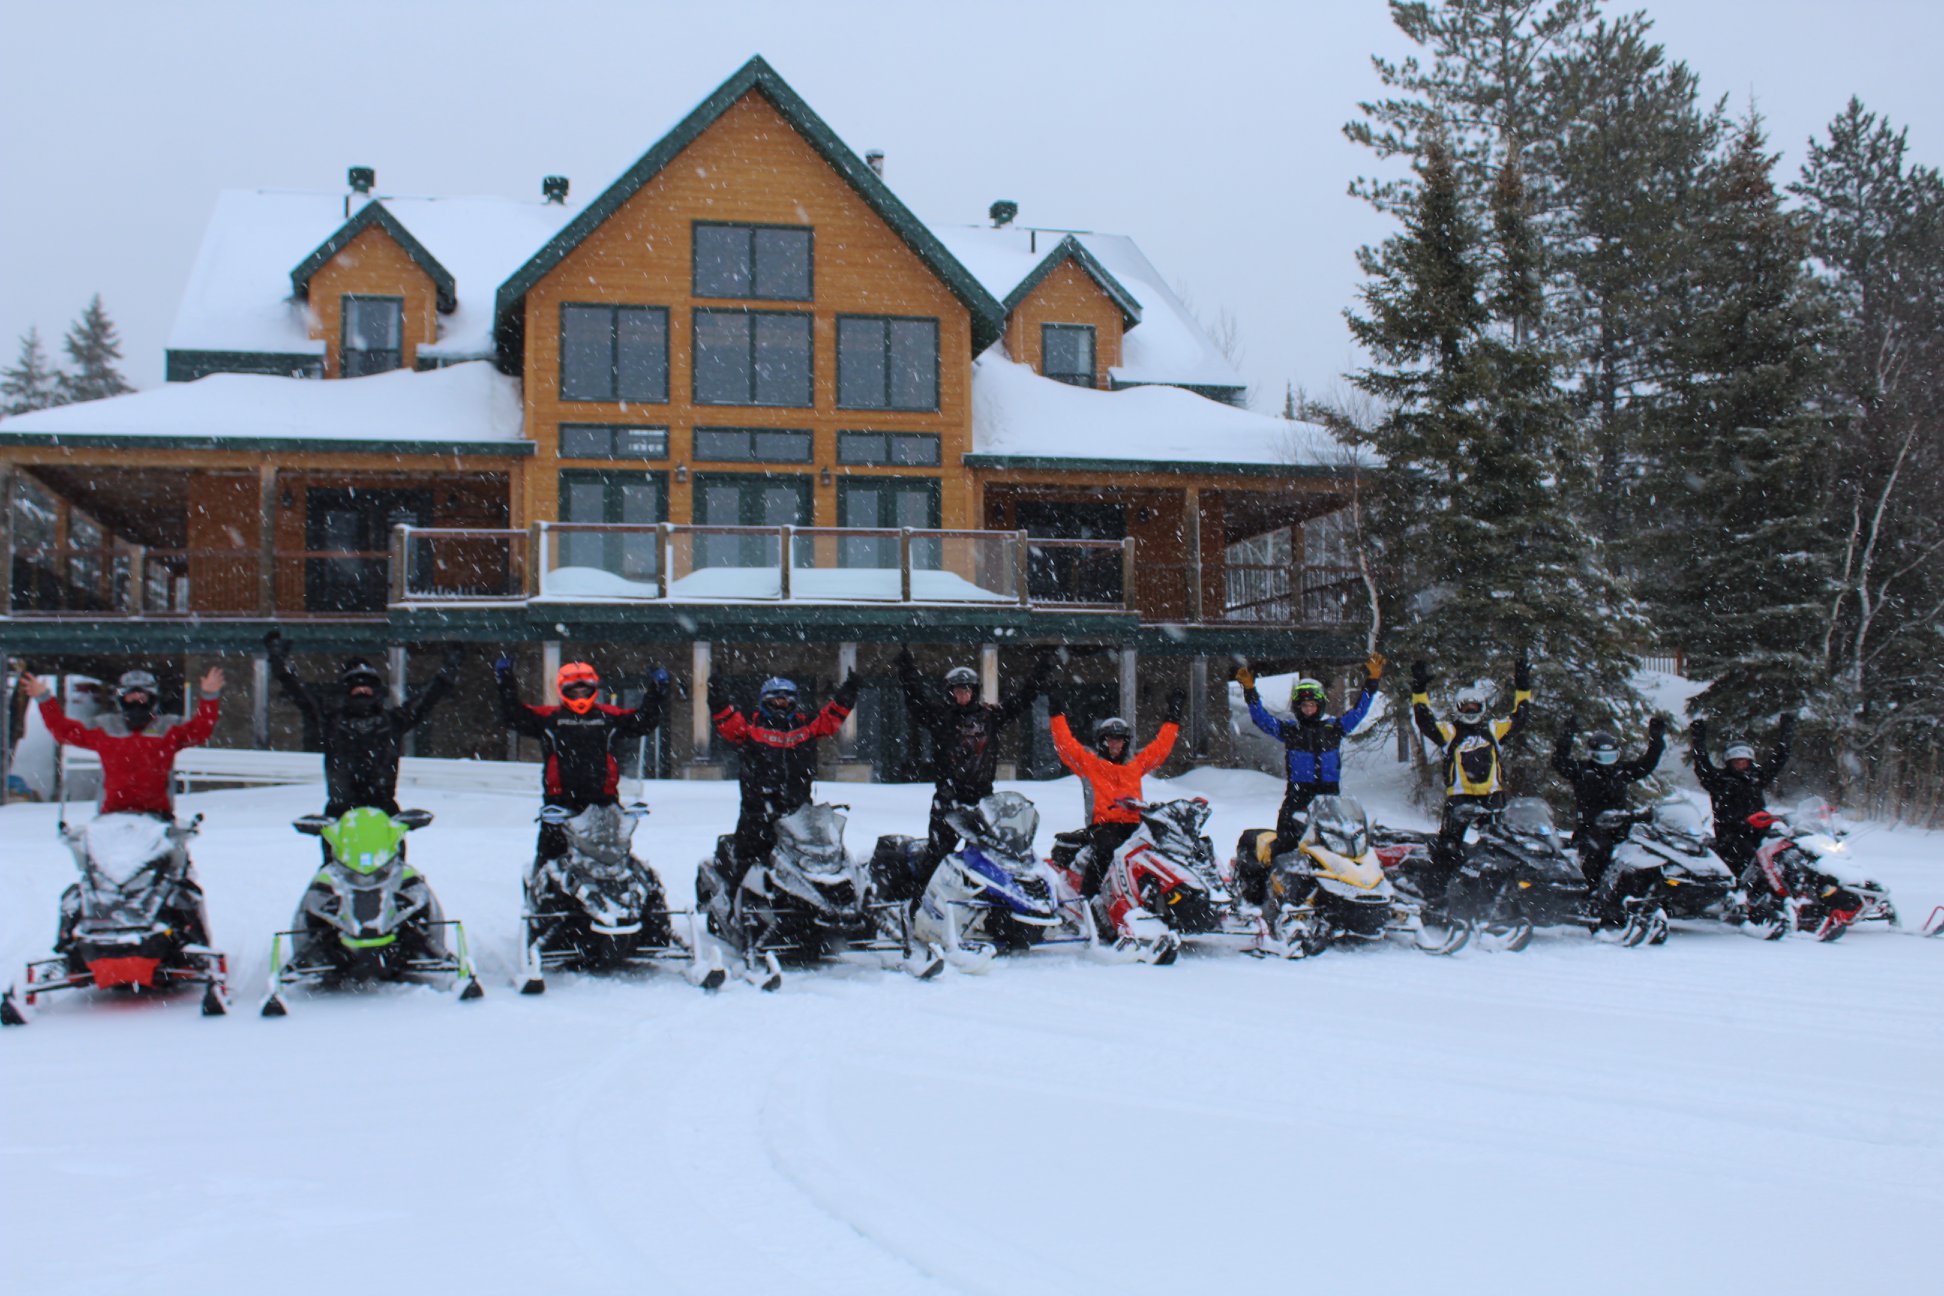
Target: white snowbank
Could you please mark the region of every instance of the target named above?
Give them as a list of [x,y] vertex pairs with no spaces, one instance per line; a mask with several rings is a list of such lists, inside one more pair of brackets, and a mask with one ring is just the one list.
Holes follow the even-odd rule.
[[[858,568],[797,568],[792,571],[791,601],[842,603],[900,601],[901,579],[897,569]],[[780,601],[781,579],[777,567],[715,567],[698,569],[669,583],[670,601]],[[630,579],[595,567],[559,567],[545,574],[542,597],[566,599],[653,599],[658,596],[656,582]],[[1010,604],[1016,597],[986,589],[952,572],[923,570],[912,572],[912,602]]]

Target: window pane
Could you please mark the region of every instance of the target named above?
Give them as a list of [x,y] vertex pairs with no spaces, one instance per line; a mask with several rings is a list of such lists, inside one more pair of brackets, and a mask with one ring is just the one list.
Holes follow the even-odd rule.
[[808,524],[807,517],[802,516],[803,495],[796,487],[788,485],[766,485],[760,488],[761,512],[758,524],[771,526]]
[[668,432],[664,429],[646,429],[618,428],[613,430],[615,435],[615,456],[621,458],[658,459],[667,457]]
[[597,425],[565,424],[560,427],[560,456],[570,458],[607,458],[612,456],[613,429]]
[[844,526],[855,528],[875,528],[883,525],[881,506],[882,488],[875,483],[852,483],[847,484],[844,492],[845,512]]
[[396,350],[401,348],[402,328],[402,303],[395,300],[346,297],[343,302],[345,313],[345,346],[349,349],[372,350]]
[[755,431],[753,435],[754,445],[753,458],[762,462],[803,463],[812,460],[812,435],[807,431]]
[[618,312],[618,375],[617,396],[623,400],[658,403],[667,402],[667,312],[660,309],[630,308]]
[[883,408],[885,401],[885,320],[845,318],[838,321],[838,405],[847,408]]
[[755,316],[755,403],[768,405],[807,406],[811,404],[811,320],[808,314]]
[[847,464],[877,464],[886,462],[886,436],[880,433],[860,432],[839,432],[837,462]]
[[1045,326],[1043,330],[1043,370],[1046,375],[1085,375],[1091,380],[1094,371],[1093,354],[1093,332],[1091,328],[1075,326]]
[[750,457],[750,434],[743,430],[697,429],[695,433],[695,455],[696,459],[723,461],[744,461]]
[[701,493],[703,520],[707,525],[737,525],[741,520],[740,514],[741,490],[737,484],[708,484]]
[[751,294],[750,229],[738,226],[697,225],[693,227],[695,240],[694,289],[695,295],[709,297],[747,297]]
[[930,491],[925,489],[907,488],[897,491],[895,498],[896,511],[894,525],[919,529],[931,527]]
[[620,485],[620,522],[639,525],[656,524],[662,520],[660,484],[652,479],[623,480]]
[[755,296],[768,299],[807,300],[811,299],[811,236],[808,230],[784,229],[756,229],[754,233],[755,263]]
[[562,520],[566,522],[591,523],[602,523],[608,520],[606,514],[606,489],[604,481],[598,478],[563,478]]
[[889,394],[891,407],[903,409],[932,409],[937,407],[937,325],[935,321],[895,320],[889,322],[890,338]]
[[892,437],[892,451],[889,462],[899,466],[938,466],[941,458],[940,437],[932,434],[898,434]]
[[613,398],[613,311],[610,307],[568,305],[562,311],[561,361],[561,390],[564,400],[604,400]]
[[750,398],[749,348],[750,316],[723,312],[698,312],[695,319],[695,392],[697,400],[706,403],[748,403]]

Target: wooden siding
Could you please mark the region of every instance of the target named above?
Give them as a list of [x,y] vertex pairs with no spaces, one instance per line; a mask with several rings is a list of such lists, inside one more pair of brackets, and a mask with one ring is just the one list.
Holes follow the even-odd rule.
[[[190,479],[186,545],[193,555],[187,564],[193,609],[201,611],[256,608],[259,596],[257,549],[260,541],[259,476],[253,472],[246,474],[199,473]],[[239,556],[216,556],[240,552]]]
[[313,275],[308,291],[313,320],[311,337],[325,341],[325,377],[334,379],[341,375],[342,295],[362,294],[403,297],[402,368],[414,369],[418,346],[437,340],[436,288],[430,276],[382,228],[365,228]]
[[[815,436],[812,464],[774,466],[773,471],[812,477],[815,525],[836,526],[838,487],[845,475],[919,477],[939,481],[942,525],[956,527],[974,524],[971,479],[958,462],[971,448],[970,315],[961,303],[759,94],[746,95],[540,281],[525,298],[525,424],[539,451],[526,476],[522,515],[527,521],[556,518],[561,467],[669,471],[669,521],[692,520],[692,484],[675,479],[674,466],[692,463],[693,430],[700,426],[810,429]],[[691,397],[693,309],[698,306],[808,311],[813,314],[813,409],[693,404]],[[663,306],[669,309],[669,403],[648,405],[559,399],[559,308],[569,301]],[[929,317],[939,321],[939,408],[936,412],[844,411],[836,405],[836,318],[843,314]],[[697,220],[807,226],[813,230],[813,302],[807,303],[705,299],[692,295],[692,222]],[[557,430],[562,423],[592,422],[669,428],[670,458],[659,461],[560,461]],[[840,466],[835,460],[838,430],[909,431],[940,435],[943,463],[931,469]],[[703,471],[762,471],[761,465],[707,464]]]
[[1043,374],[1041,325],[1048,324],[1091,325],[1095,330],[1095,383],[1100,390],[1109,388],[1108,370],[1120,364],[1124,317],[1114,300],[1069,257],[1055,268],[1021,301],[1008,318],[1005,339],[1010,356]]

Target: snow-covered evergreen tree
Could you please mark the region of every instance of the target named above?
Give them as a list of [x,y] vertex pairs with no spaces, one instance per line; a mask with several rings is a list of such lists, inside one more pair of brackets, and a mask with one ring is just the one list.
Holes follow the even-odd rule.
[[134,391],[116,366],[123,356],[116,330],[97,293],[66,335],[64,346],[73,368],[63,372],[58,382],[65,402],[90,401]]
[[13,415],[51,407],[62,402],[58,374],[50,367],[36,328],[31,328],[21,338],[18,358],[13,366],[0,371],[0,415]]

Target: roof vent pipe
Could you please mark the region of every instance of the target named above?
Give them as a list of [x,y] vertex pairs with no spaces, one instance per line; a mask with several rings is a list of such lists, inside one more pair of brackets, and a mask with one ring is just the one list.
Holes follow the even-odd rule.
[[878,177],[882,178],[884,172],[885,152],[881,149],[871,149],[866,151],[864,157],[867,164]]
[[360,194],[369,194],[375,186],[375,169],[369,166],[353,166],[348,169],[347,180],[351,191]]
[[543,176],[541,189],[545,202],[553,204],[565,204],[569,191],[569,177],[557,175]]
[[992,203],[988,211],[995,228],[1001,228],[1011,223],[1018,213],[1018,205],[1016,201],[1002,199]]

